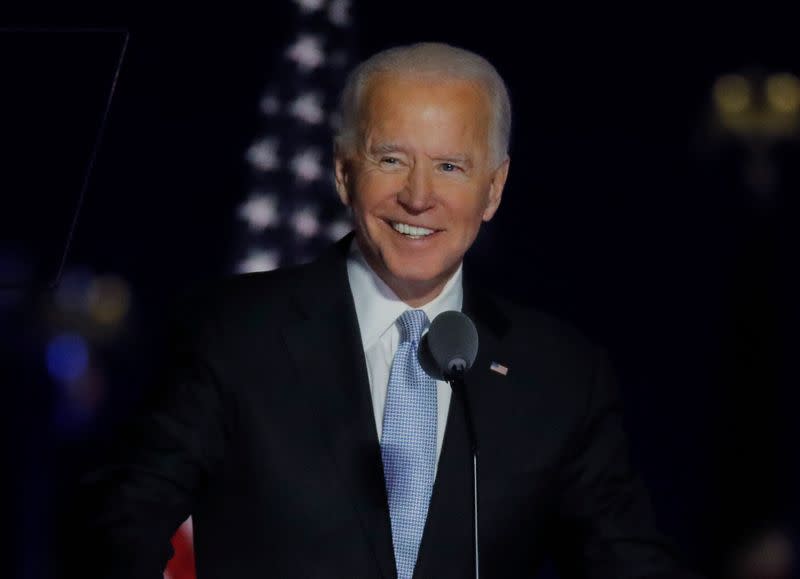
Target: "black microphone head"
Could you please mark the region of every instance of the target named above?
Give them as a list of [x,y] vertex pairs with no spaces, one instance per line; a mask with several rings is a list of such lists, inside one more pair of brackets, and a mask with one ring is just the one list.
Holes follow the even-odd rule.
[[441,380],[448,380],[469,370],[476,358],[478,350],[478,335],[476,327],[469,317],[459,311],[443,311],[431,323],[428,331],[420,341],[418,356],[421,366],[431,377]]

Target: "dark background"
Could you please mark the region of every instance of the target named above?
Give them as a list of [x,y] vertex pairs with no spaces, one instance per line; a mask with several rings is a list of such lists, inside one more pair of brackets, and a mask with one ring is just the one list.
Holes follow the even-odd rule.
[[[470,48],[492,60],[509,85],[515,113],[510,175],[501,209],[482,234],[467,263],[495,290],[568,319],[608,349],[620,376],[633,458],[652,493],[661,528],[674,539],[689,562],[711,577],[731,577],[733,562],[767,531],[777,530],[797,545],[797,372],[794,362],[797,283],[794,279],[798,180],[798,140],[777,143],[768,153],[780,180],[770,193],[756,192],[743,177],[750,156],[745,145],[711,137],[711,85],[719,74],[748,70],[800,72],[800,55],[786,7],[666,10],[550,9],[507,2],[443,3],[415,1],[400,4],[360,3],[355,10],[354,42],[359,59],[392,44],[435,39]],[[11,517],[13,577],[55,577],[72,549],[70,532],[79,516],[70,501],[78,476],[95,461],[152,380],[172,302],[183,288],[231,271],[237,206],[246,195],[249,176],[243,153],[259,132],[258,98],[274,73],[275,56],[291,38],[287,6],[236,11],[233,7],[206,12],[127,7],[62,9],[0,16],[0,26],[116,26],[130,31],[129,42],[103,140],[64,269],[67,277],[114,274],[125,280],[132,300],[124,325],[93,341],[92,366],[102,377],[88,413],[63,411],[65,395],[45,367],[48,339],[76,322],[53,315],[53,291],[38,291],[3,301],[2,341],[10,405],[6,412]],[[7,191],[1,195],[3,211],[14,212],[15,200]]]

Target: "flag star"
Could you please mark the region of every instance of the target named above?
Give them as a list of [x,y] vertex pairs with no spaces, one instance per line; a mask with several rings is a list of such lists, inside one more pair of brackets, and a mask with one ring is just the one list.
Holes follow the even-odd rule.
[[352,230],[352,225],[349,221],[345,220],[338,220],[333,223],[328,227],[327,234],[329,238],[334,241],[337,241],[343,237]]
[[320,228],[319,222],[314,211],[308,208],[306,208],[295,213],[291,219],[292,225],[297,234],[303,237],[308,238],[314,237],[318,232]]
[[248,148],[246,155],[247,160],[255,167],[263,171],[269,171],[277,169],[280,164],[278,153],[278,143],[276,139],[270,138],[265,138],[255,143]]
[[328,10],[328,15],[330,20],[334,25],[341,26],[347,26],[350,22],[349,12],[350,4],[350,0],[333,0]]
[[325,57],[319,37],[311,35],[301,35],[292,46],[290,46],[287,52],[288,57],[292,60],[302,69],[307,72],[316,68],[324,63]]
[[311,182],[317,180],[322,176],[321,153],[316,149],[308,149],[294,157],[291,161],[291,169],[294,173],[297,179],[306,182]]
[[290,110],[292,115],[310,124],[318,124],[324,119],[324,113],[322,109],[320,96],[315,93],[305,93],[296,99],[291,105]]
[[273,115],[279,112],[280,108],[280,102],[276,95],[272,93],[267,93],[261,98],[259,105],[261,111],[266,115]]
[[250,252],[247,258],[246,258],[237,265],[237,273],[249,273],[263,271],[270,271],[276,269],[279,265],[279,252],[271,250],[255,250]]
[[316,11],[321,9],[325,2],[325,0],[295,0],[295,5],[296,3],[304,14],[312,13]]
[[257,194],[252,196],[243,204],[239,207],[239,216],[246,221],[251,229],[257,231],[261,231],[279,222],[278,205],[277,197],[273,195]]

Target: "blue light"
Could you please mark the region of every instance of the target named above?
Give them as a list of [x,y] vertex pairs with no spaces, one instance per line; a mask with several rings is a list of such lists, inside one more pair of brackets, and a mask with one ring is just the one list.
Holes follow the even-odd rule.
[[88,367],[88,349],[85,342],[81,336],[67,333],[57,336],[50,341],[47,348],[47,367],[51,376],[58,381],[66,383],[73,382],[82,376]]

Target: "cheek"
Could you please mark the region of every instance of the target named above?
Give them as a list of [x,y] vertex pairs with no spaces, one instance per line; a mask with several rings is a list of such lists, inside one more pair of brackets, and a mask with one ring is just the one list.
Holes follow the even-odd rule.
[[368,191],[364,191],[352,205],[352,208],[356,218],[368,225],[374,226],[376,221],[381,220],[397,212],[396,205],[397,195],[372,189]]
[[356,190],[361,197],[366,201],[375,202],[381,201],[388,197],[392,197],[403,187],[403,177],[399,174],[390,174],[381,172],[376,170],[362,172],[356,182]]
[[468,235],[481,226],[486,206],[481,195],[477,192],[473,191],[460,191],[453,194],[452,199],[460,200],[460,202],[450,206],[448,212],[455,222],[459,223],[465,235]]

